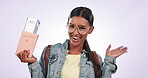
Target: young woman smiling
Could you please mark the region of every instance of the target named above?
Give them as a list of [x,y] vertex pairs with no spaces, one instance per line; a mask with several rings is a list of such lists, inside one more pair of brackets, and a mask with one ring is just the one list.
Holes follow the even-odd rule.
[[49,59],[48,66],[48,72],[46,72],[45,61],[44,56],[45,58],[46,52],[45,54],[47,46],[45,47],[41,56],[40,61],[37,61],[33,55],[30,59],[29,56],[28,58],[29,52],[28,50],[25,50],[19,53],[18,56],[22,62],[24,62],[28,63],[29,68],[31,75],[32,78],[76,78],[111,78],[111,74],[116,72],[117,67],[115,63],[115,59],[119,56],[123,54],[127,51],[127,47],[120,47],[110,51],[111,45],[109,45],[106,51],[106,54],[104,62],[102,62],[102,58],[98,55],[97,54],[98,59],[97,60],[94,54],[91,50],[88,44],[87,40],[87,36],[92,33],[94,28],[93,23],[94,18],[92,12],[89,8],[85,7],[77,7],[72,10],[68,19],[67,26],[68,33],[69,35],[69,39],[66,39],[66,40],[63,44],[59,43],[51,46]]

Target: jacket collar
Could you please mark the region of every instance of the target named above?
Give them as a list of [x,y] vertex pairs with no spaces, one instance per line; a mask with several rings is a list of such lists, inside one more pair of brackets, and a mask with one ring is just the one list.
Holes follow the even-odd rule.
[[[64,49],[67,53],[68,55],[68,51],[69,41],[71,40],[67,39],[66,40],[63,44]],[[82,54],[84,54],[88,53],[84,48],[82,51]]]

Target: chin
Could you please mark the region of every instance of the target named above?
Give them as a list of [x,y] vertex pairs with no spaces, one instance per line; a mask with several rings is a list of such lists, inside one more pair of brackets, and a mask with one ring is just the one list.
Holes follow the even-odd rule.
[[72,38],[70,40],[70,45],[76,47],[82,45],[84,44],[82,42],[84,41],[82,39],[76,40]]
[[75,46],[75,47],[80,45],[80,42],[76,42],[71,39],[70,40],[70,45]]

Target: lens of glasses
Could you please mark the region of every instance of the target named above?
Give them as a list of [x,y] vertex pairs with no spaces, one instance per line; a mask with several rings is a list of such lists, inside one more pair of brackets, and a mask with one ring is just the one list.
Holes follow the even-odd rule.
[[77,27],[77,26],[72,25],[68,25],[68,30],[70,33],[74,32],[76,28],[78,28],[78,32],[81,34],[85,34],[88,30],[88,27],[87,26],[83,26],[83,24],[81,27],[81,25]]

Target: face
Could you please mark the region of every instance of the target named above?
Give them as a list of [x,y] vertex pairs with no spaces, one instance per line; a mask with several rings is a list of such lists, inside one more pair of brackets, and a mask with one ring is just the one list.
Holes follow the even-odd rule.
[[70,45],[72,46],[76,46],[74,47],[79,46],[83,46],[84,42],[86,39],[88,34],[92,33],[92,32],[94,28],[93,25],[91,28],[89,22],[87,20],[80,16],[74,16],[69,20],[68,25],[68,32],[70,40]]

